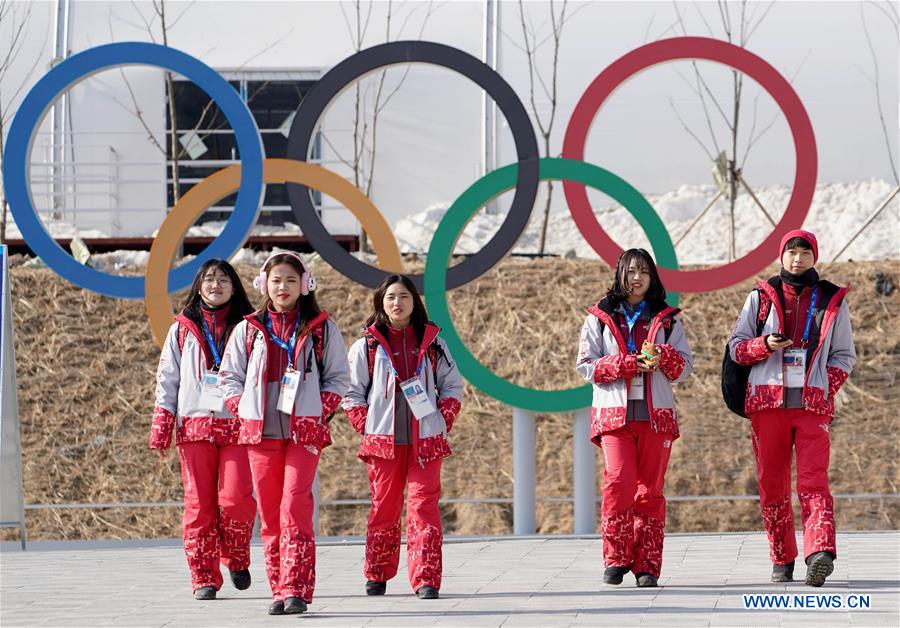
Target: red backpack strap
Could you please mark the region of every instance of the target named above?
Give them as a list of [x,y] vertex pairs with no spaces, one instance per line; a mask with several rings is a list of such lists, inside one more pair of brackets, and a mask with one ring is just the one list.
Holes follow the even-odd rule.
[[246,352],[249,360],[249,357],[259,331],[258,329],[248,324],[248,333],[246,337]]
[[183,354],[183,350],[189,330],[186,326],[179,324],[178,331],[178,343],[179,351]]
[[366,341],[368,374],[371,382],[374,372],[374,366],[376,354],[379,345],[377,339],[367,333],[365,337]]
[[772,303],[771,299],[767,293],[759,289],[759,309],[757,319],[758,328],[761,329],[768,317]]

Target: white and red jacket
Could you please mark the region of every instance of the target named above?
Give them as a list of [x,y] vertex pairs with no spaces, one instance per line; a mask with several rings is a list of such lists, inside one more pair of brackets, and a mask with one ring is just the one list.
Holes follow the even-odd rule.
[[[778,291],[768,281],[758,281],[758,290],[753,290],[747,298],[729,341],[731,358],[740,365],[751,366],[744,409],[747,414],[769,409],[779,409],[784,406],[783,365],[783,350],[769,351],[765,342],[767,336],[774,333],[792,336],[784,330],[785,317]],[[807,352],[807,372],[802,394],[803,407],[813,413],[829,417],[834,415],[834,396],[849,375],[856,360],[848,305],[844,299],[850,288],[839,288],[828,282],[820,281],[817,286],[821,292],[811,338],[818,337],[818,342],[810,346]],[[806,311],[794,314],[802,324],[806,316]],[[764,320],[760,335],[756,336],[758,320]]]
[[[202,332],[193,321],[182,313],[175,317],[175,321],[169,330],[161,354],[157,372],[156,399],[151,429],[150,448],[165,449],[170,446],[174,430],[176,443],[206,441],[221,445],[236,444],[239,426],[236,418],[227,408],[221,412],[215,412],[200,406],[201,383],[205,374],[213,369],[213,359]],[[211,312],[215,321],[224,329],[227,308]]]
[[[590,308],[582,329],[576,369],[583,378],[592,384],[593,392],[591,414],[591,440],[599,445],[601,435],[624,427],[626,421],[628,392],[632,378],[638,374],[636,354],[628,354],[626,341],[613,317],[615,302],[605,297],[601,302]],[[681,311],[673,307],[665,307],[651,312],[652,318],[647,337],[654,341],[660,354],[659,368],[647,377],[646,398],[652,429],[657,432],[670,434],[674,441],[679,435],[675,402],[671,383],[686,379],[692,371],[692,356],[681,322],[674,317]]]
[[[294,351],[293,362],[303,372],[291,417],[290,437],[294,443],[309,444],[321,449],[332,443],[327,420],[337,407],[350,382],[350,377],[345,345],[339,329],[324,311],[308,323],[305,333],[298,338]],[[226,346],[220,369],[220,384],[224,392],[225,404],[240,420],[239,444],[258,444],[262,439],[266,405],[267,385],[268,353],[273,347],[260,313],[249,314],[236,326]],[[322,334],[322,355],[323,373],[319,372],[313,337],[317,333]]]
[[[351,379],[349,388],[342,404],[355,430],[363,436],[363,442],[357,454],[363,461],[370,456],[387,459],[394,459],[395,387],[399,383],[392,367],[392,354],[389,342],[374,326],[369,326],[364,337],[356,341],[350,348],[349,357]],[[438,335],[439,327],[428,322],[419,350],[416,365],[423,388],[438,411],[413,421],[411,445],[414,457],[420,465],[452,454],[447,436],[460,409],[463,392],[463,380],[446,344]],[[373,339],[379,349],[370,354]],[[372,359],[372,375],[369,374],[369,359]],[[428,351],[433,344],[438,351]]]

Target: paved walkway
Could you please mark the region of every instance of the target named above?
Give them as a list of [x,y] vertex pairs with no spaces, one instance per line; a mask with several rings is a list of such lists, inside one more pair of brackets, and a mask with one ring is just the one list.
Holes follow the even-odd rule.
[[[270,617],[264,613],[269,601],[259,545],[253,546],[252,587],[240,593],[226,584],[216,601],[201,602],[191,599],[184,556],[176,543],[34,543],[26,554],[16,551],[17,544],[4,543],[0,558],[0,622],[4,626],[42,625],[61,626],[216,626],[294,625],[299,621],[311,626],[636,626],[731,626],[735,625],[900,626],[900,533],[896,532],[840,533],[836,570],[823,589],[813,589],[799,582],[779,586],[767,582],[770,570],[765,538],[762,534],[670,535],[666,542],[663,574],[658,589],[636,589],[631,575],[618,587],[601,584],[600,541],[595,538],[551,537],[447,540],[444,557],[444,579],[440,601],[417,600],[404,577],[390,581],[385,598],[367,598],[363,593],[363,547],[356,541],[320,543],[318,554],[318,582],[315,601],[305,615]],[[827,600],[839,595],[845,605],[857,594],[870,594],[871,609],[863,610],[744,610],[742,597],[746,593],[827,594]]]

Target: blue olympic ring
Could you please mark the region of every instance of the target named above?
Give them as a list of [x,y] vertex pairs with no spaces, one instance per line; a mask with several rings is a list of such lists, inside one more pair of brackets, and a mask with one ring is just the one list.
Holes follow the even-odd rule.
[[233,129],[241,160],[241,182],[233,212],[220,235],[193,260],[169,271],[169,289],[174,291],[187,287],[203,263],[212,258],[229,258],[240,249],[256,221],[264,192],[263,171],[264,151],[256,123],[237,91],[218,73],[198,59],[172,48],[144,42],[125,42],[103,45],[83,51],[61,62],[40,79],[23,100],[10,128],[3,168],[4,185],[13,217],[23,237],[35,254],[64,278],[74,284],[111,297],[128,298],[144,298],[144,278],[109,275],[78,263],[53,240],[39,219],[34,206],[29,183],[30,157],[35,130],[56,98],[78,81],[112,66],[131,65],[150,65],[176,72],[190,79],[216,102]]

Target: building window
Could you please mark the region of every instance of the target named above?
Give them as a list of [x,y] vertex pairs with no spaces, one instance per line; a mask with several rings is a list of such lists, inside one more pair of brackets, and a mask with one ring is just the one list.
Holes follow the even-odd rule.
[[[179,190],[183,196],[193,185],[222,168],[238,163],[240,158],[232,129],[215,102],[193,82],[177,78],[174,82],[174,97],[179,149]],[[223,71],[222,73],[239,93],[253,115],[261,135],[267,158],[285,158],[290,125],[302,99],[315,83],[318,72]],[[294,222],[285,184],[268,184],[257,224],[279,226],[287,222]],[[236,194],[232,194],[218,202],[201,216],[197,223],[227,220],[233,208]],[[166,145],[168,164],[166,172],[167,202],[170,208],[174,202],[173,187],[171,175],[171,146],[167,140]],[[321,159],[321,141],[318,132],[312,145],[311,160]],[[321,208],[321,193],[311,190],[315,206]],[[171,117],[166,106],[166,140],[171,129]]]

